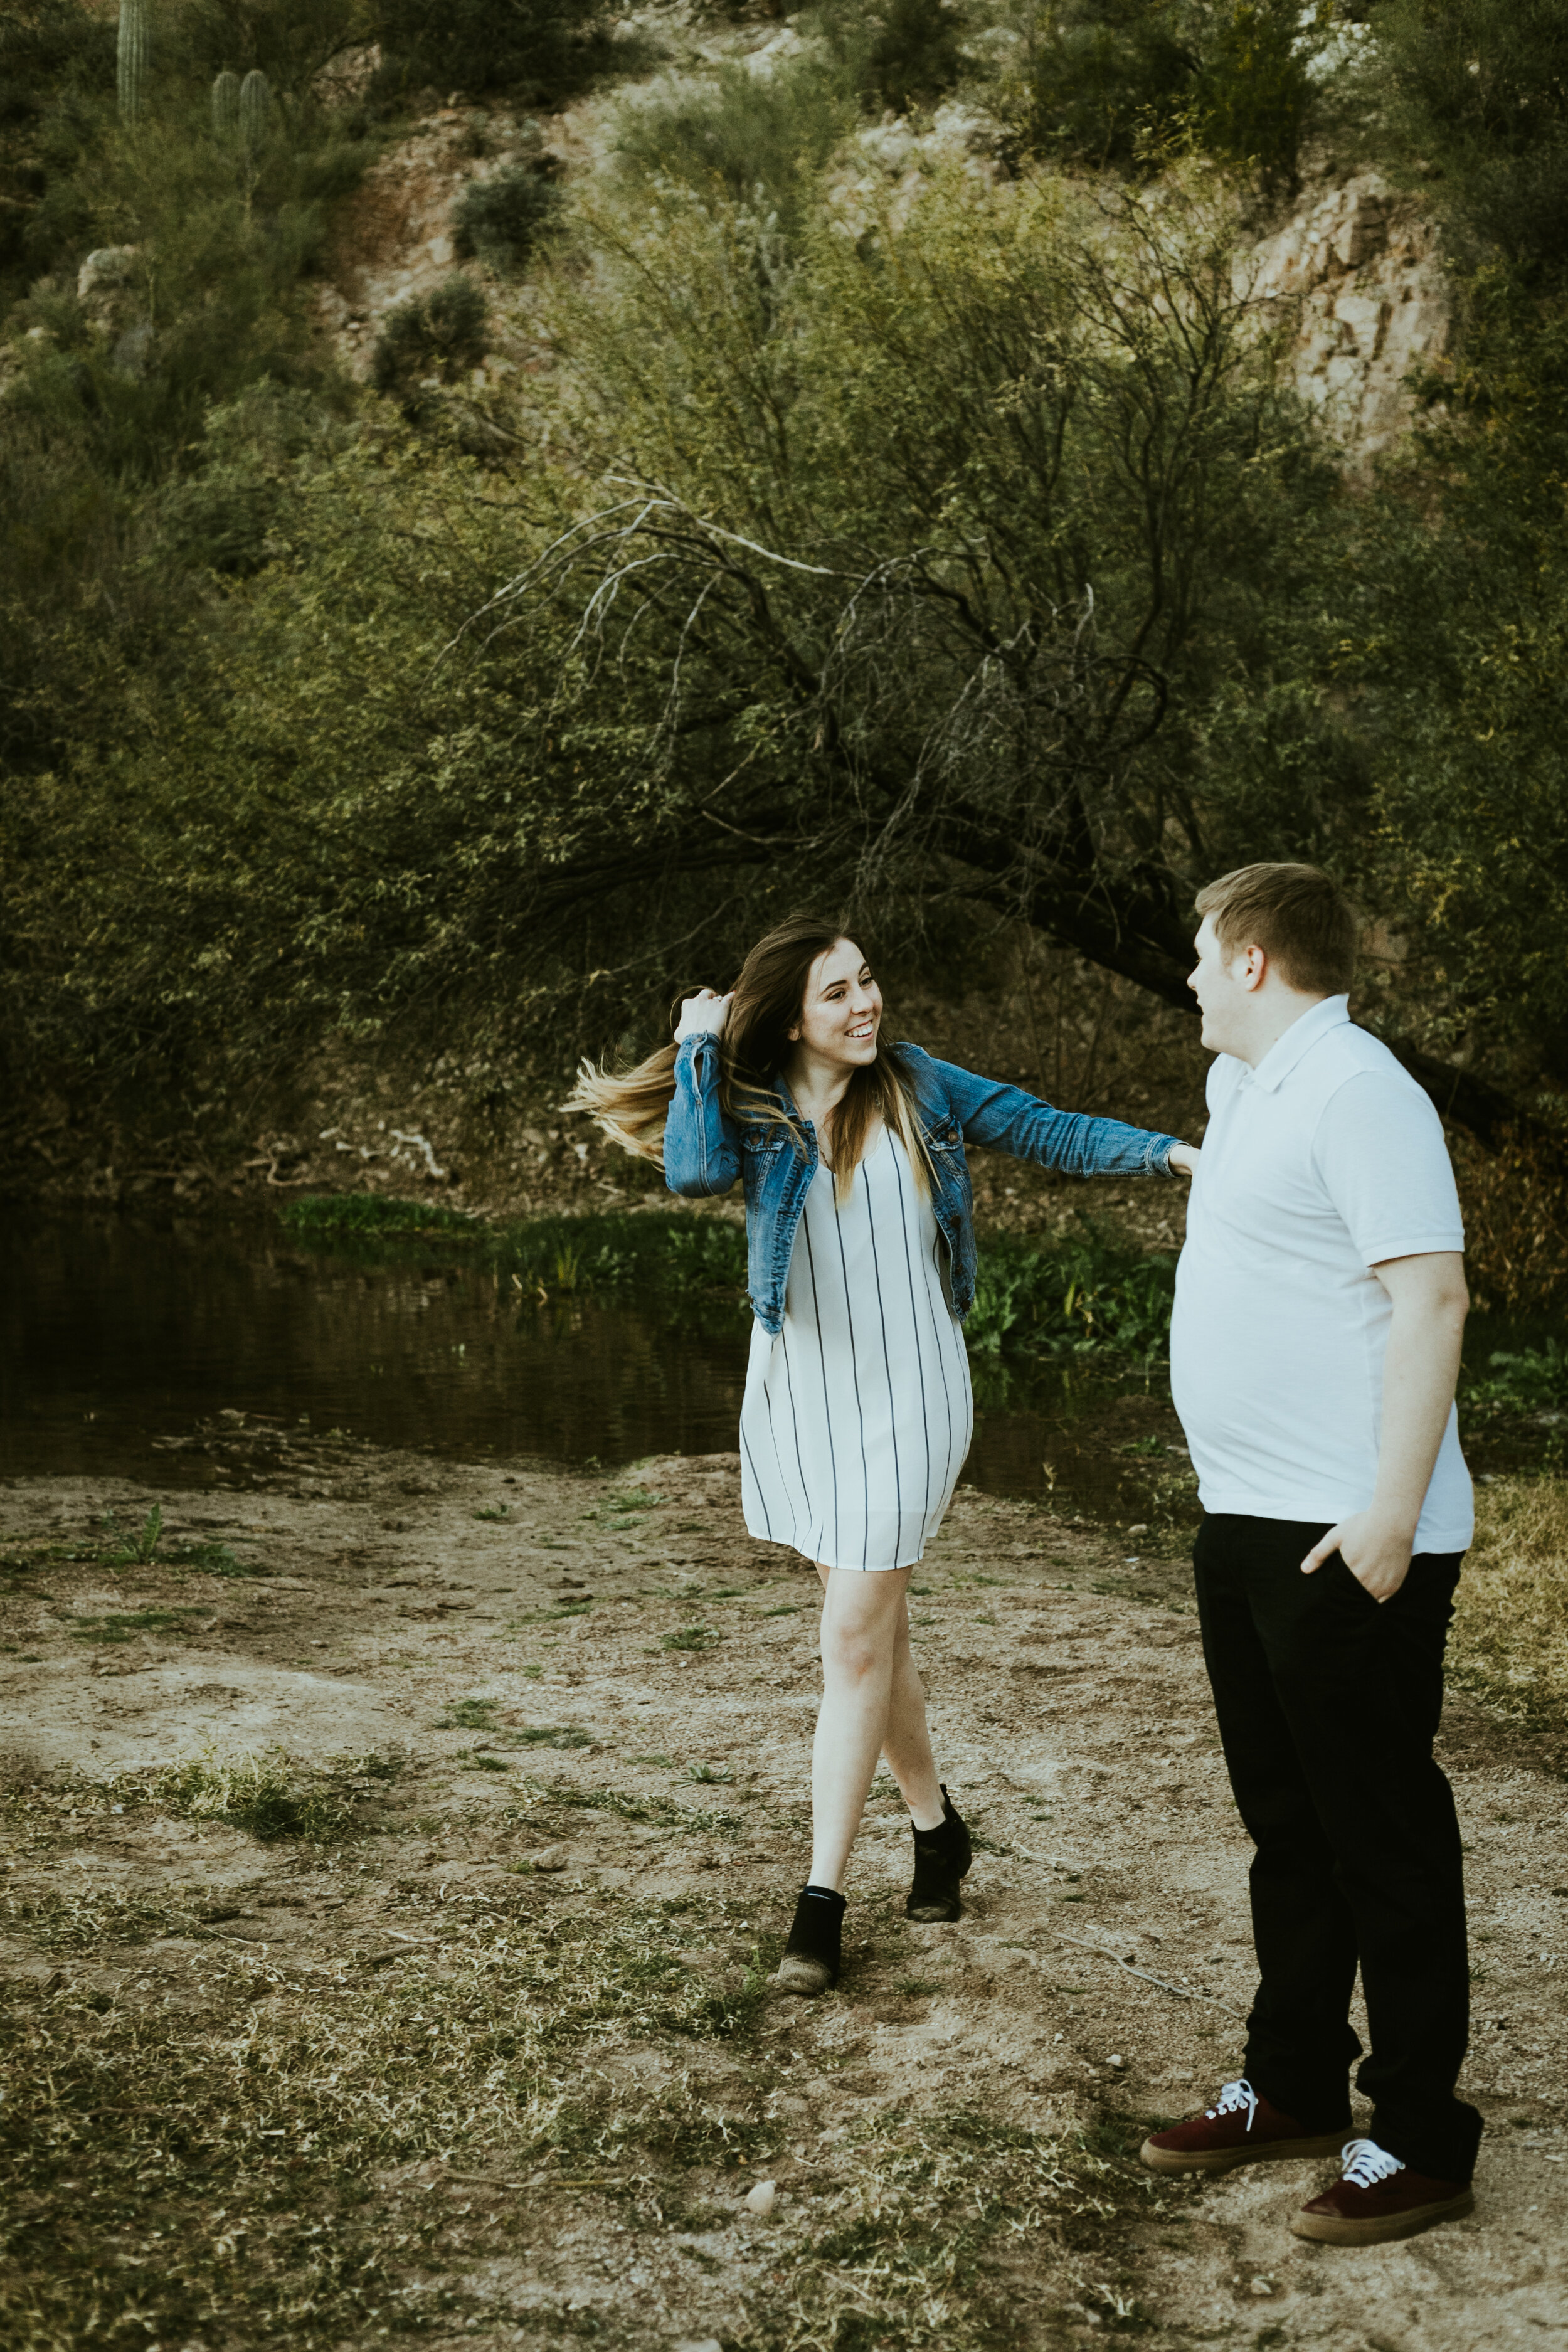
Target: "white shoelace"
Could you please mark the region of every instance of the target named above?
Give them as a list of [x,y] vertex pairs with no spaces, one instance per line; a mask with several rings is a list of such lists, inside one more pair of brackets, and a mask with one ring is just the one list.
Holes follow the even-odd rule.
[[1205,2111],[1206,2120],[1247,2109],[1247,2132],[1250,2132],[1259,2102],[1250,2084],[1244,2077],[1223,2084],[1215,2106]]
[[1348,2183],[1360,2189],[1367,2189],[1392,2178],[1405,2168],[1403,2161],[1394,2158],[1369,2138],[1359,2138],[1347,2143],[1342,2150],[1343,2178]]

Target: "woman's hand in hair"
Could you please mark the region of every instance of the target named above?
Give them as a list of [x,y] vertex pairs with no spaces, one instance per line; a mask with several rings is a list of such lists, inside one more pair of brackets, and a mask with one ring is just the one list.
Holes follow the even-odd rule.
[[727,1019],[731,1000],[730,992],[721,997],[711,988],[705,988],[683,1001],[674,1034],[678,1044],[690,1036],[707,1034],[716,1036],[721,1034]]
[[1189,1178],[1195,1176],[1201,1157],[1201,1148],[1179,1143],[1173,1147],[1169,1156],[1169,1164],[1172,1169]]

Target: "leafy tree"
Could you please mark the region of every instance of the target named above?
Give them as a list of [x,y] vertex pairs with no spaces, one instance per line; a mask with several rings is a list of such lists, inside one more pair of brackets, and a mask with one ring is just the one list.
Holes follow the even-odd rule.
[[857,125],[859,112],[852,78],[840,60],[810,50],[782,62],[765,81],[739,65],[724,60],[703,84],[672,82],[623,106],[616,121],[614,146],[626,177],[634,184],[675,183],[700,195],[742,207],[761,207],[786,237],[795,237],[815,205],[820,174],[833,152]]
[[1392,0],[1376,11],[1371,78],[1381,104],[1373,132],[1439,214],[1457,269],[1458,312],[1454,350],[1428,372],[1422,428],[1359,511],[1354,558],[1342,572],[1331,608],[1342,628],[1340,672],[1368,747],[1390,901],[1419,908],[1408,944],[1435,1039],[1505,1080],[1521,1114],[1536,1109],[1558,1125],[1568,1076],[1568,867],[1563,850],[1568,812],[1568,569],[1563,561],[1563,488],[1568,473],[1568,31],[1557,8]]
[[1297,0],[1068,0],[1037,21],[1031,34],[1026,131],[1035,150],[1103,167],[1157,169],[1173,144],[1194,143],[1219,160],[1257,166],[1268,185],[1289,185],[1316,96],[1310,64],[1330,11],[1303,9]]
[[1069,0],[1034,28],[1027,117],[1029,140],[1037,151],[1099,165],[1131,166],[1150,133],[1168,139],[1186,115],[1200,61],[1186,12],[1176,0]]
[[1392,162],[1417,160],[1426,165],[1426,181],[1473,261],[1492,256],[1530,277],[1560,284],[1568,273],[1568,16],[1556,0],[1381,0],[1372,20],[1375,44],[1374,77],[1384,106],[1375,135]]
[[387,56],[380,83],[384,92],[433,86],[443,94],[453,89],[475,97],[503,90],[532,104],[554,104],[583,86],[601,61],[602,0],[374,0],[374,22]]
[[0,17],[0,299],[13,299],[63,247],[81,235],[86,194],[73,178],[84,150],[111,116],[115,82],[115,30],[112,21],[90,15],[74,0],[34,0],[34,5],[10,6]]
[[[510,416],[521,448],[515,488],[437,445],[383,456],[367,445],[297,480],[263,567],[235,566],[216,614],[169,649],[179,699],[65,782],[39,780],[27,837],[79,864],[91,943],[26,991],[39,1023],[34,1051],[174,1078],[222,1055],[231,1080],[285,1065],[327,1024],[365,1038],[389,1024],[562,1053],[634,1024],[677,960],[723,969],[759,919],[805,893],[904,929],[1024,917],[1181,1002],[1190,867],[1274,838],[1227,754],[1238,685],[1289,719],[1258,613],[1291,599],[1316,473],[1230,273],[1228,215],[1200,194],[1084,213],[1047,182],[975,192],[961,173],[857,243],[821,216],[785,265],[748,213],[679,194],[598,215],[594,284],[563,278],[554,325],[565,363]],[[1294,791],[1289,839],[1341,824],[1332,793],[1304,807]],[[42,941],[21,858],[9,878],[16,933]]]

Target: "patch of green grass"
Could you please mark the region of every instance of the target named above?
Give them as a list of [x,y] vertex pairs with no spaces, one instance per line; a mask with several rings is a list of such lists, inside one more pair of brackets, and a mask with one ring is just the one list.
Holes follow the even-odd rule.
[[[901,2352],[964,2351],[1017,2340],[1017,2273],[995,2253],[1025,2240],[1041,2269],[1056,2267],[1056,2290],[1093,2309],[1102,2324],[1127,2326],[1135,2307],[1117,2278],[1113,2231],[1158,2199],[1125,2162],[1091,2146],[1091,2134],[1033,2132],[962,2110],[941,2117],[912,2119],[896,2114],[871,2121],[837,2159],[838,2190],[829,2225],[809,2231],[785,2258],[793,2341],[826,2346],[896,2345]],[[1092,2250],[1098,2258],[1086,2275],[1082,2256]]]
[[238,1559],[229,1546],[216,1542],[178,1543],[164,1541],[162,1507],[153,1505],[137,1527],[122,1526],[113,1510],[104,1513],[98,1523],[102,1532],[98,1538],[73,1543],[40,1541],[0,1558],[0,1571],[15,1575],[33,1574],[55,1564],[91,1565],[116,1575],[124,1568],[135,1566],[191,1570],[225,1578],[258,1576],[266,1573],[264,1563]]
[[668,1756],[660,1754],[648,1754],[632,1757],[630,1759],[634,1764],[671,1769],[675,1769],[675,1759]]
[[639,1515],[661,1507],[664,1496],[645,1488],[634,1487],[615,1492],[605,1497],[582,1516],[584,1521],[615,1532],[627,1531],[638,1523]]
[[525,1625],[547,1623],[581,1616],[589,1612],[593,1605],[592,1597],[586,1596],[581,1599],[564,1602],[544,1610],[524,1612],[508,1622],[507,1630],[512,1631]]
[[491,1727],[495,1716],[502,1703],[500,1699],[468,1696],[452,1702],[442,1715],[437,1718],[435,1727],[440,1729],[457,1728],[487,1730]]
[[162,1507],[155,1505],[149,1509],[139,1530],[120,1530],[115,1513],[105,1513],[102,1522],[109,1535],[103,1556],[107,1565],[147,1564],[155,1557],[162,1530]]
[[484,1521],[505,1521],[510,1517],[512,1507],[507,1503],[494,1507],[482,1507],[475,1509],[471,1514],[473,1519]]
[[140,1610],[80,1615],[71,1620],[68,1629],[74,1639],[104,1643],[129,1642],[142,1633],[188,1632],[192,1630],[184,1621],[205,1613],[198,1607],[186,1605],[174,1608],[147,1607]]
[[[712,2098],[681,2068],[659,2092],[619,2089],[594,2068],[595,2054],[641,2042],[747,2042],[766,1990],[758,1968],[733,1967],[721,1982],[683,1969],[666,1948],[658,1909],[575,1919],[519,1879],[504,1927],[437,1914],[437,1944],[359,1982],[301,1986],[276,2010],[255,2000],[273,1986],[251,1950],[213,1937],[159,1963],[183,1997],[176,2002],[86,2002],[68,1990],[7,2004],[0,2016],[8,2123],[0,2142],[0,2340],[20,2352],[73,2352],[132,2313],[136,2343],[213,2342],[216,2311],[225,2344],[287,2343],[294,2352],[326,2352],[376,2336],[390,2307],[398,2335],[451,2328],[488,2306],[447,2242],[449,2201],[380,2186],[388,2169],[425,2162],[628,2179],[634,2196],[681,2197],[653,2168],[738,2169],[773,2137],[754,2095]],[[81,1922],[79,1949],[108,1953],[130,1936],[201,1937],[200,1906],[188,1902],[137,1921]],[[395,2290],[412,2274],[441,2282],[427,2309],[405,2310]]]
[[772,1607],[761,1612],[763,1617],[773,1618],[800,1613],[800,1607],[796,1604],[784,1604]]
[[247,1753],[226,1762],[205,1757],[149,1771],[122,1773],[99,1785],[104,1801],[128,1806],[134,1804],[191,1819],[216,1821],[246,1831],[259,1841],[296,1838],[320,1843],[343,1835],[352,1825],[353,1800],[341,1785],[341,1777],[359,1776],[355,1765],[345,1767],[345,1775],[321,1774],[305,1777],[280,1753],[267,1758]]
[[593,1734],[578,1727],[530,1726],[518,1727],[504,1734],[508,1746],[542,1746],[567,1750],[591,1748],[595,1744]]
[[687,1778],[695,1783],[718,1785],[731,1783],[733,1777],[731,1771],[726,1767],[710,1765],[703,1761],[687,1766]]
[[695,1652],[710,1650],[721,1643],[721,1636],[713,1630],[699,1624],[692,1624],[660,1637],[660,1646],[668,1650]]
[[349,1239],[402,1240],[428,1234],[449,1240],[475,1240],[484,1237],[488,1228],[475,1216],[427,1202],[356,1194],[304,1195],[286,1204],[279,1213],[282,1224],[298,1239],[306,1243]]

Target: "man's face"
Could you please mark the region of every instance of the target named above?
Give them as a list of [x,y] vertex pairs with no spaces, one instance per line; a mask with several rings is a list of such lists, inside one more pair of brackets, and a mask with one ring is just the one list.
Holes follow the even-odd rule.
[[1249,947],[1228,958],[1220,942],[1210,917],[1205,917],[1194,938],[1197,961],[1188,981],[1202,1011],[1202,1045],[1212,1052],[1240,1054],[1248,1039],[1256,1009],[1256,993],[1262,969],[1261,951]]

